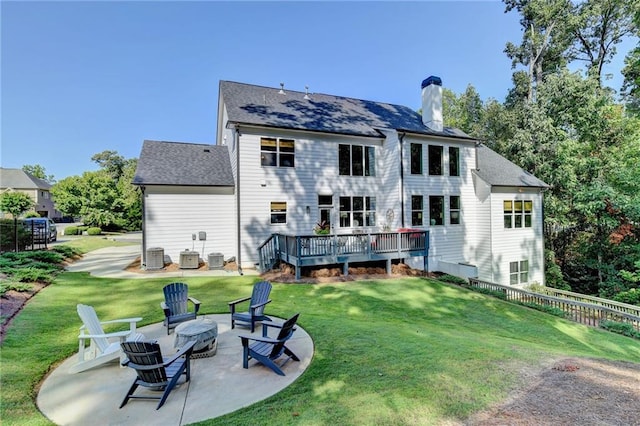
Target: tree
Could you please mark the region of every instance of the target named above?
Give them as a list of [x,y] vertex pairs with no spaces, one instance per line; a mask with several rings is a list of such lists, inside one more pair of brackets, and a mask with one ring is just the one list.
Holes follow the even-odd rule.
[[135,172],[137,163],[136,159],[125,159],[113,151],[104,151],[93,156],[92,160],[98,163],[101,167],[99,171],[86,172],[81,176],[74,176],[63,179],[52,188],[52,193],[56,201],[57,208],[66,215],[80,216],[85,224],[105,228],[134,230],[141,228],[142,205],[138,190],[131,184]]
[[575,39],[574,43],[569,52],[570,59],[586,62],[588,74],[594,76],[599,85],[602,85],[602,70],[604,65],[610,62],[616,51],[616,46],[626,37],[634,33],[636,27],[633,21],[634,14],[640,6],[639,0],[588,0],[576,4],[573,8],[572,18],[570,27]]
[[8,191],[0,195],[0,209],[4,212],[9,213],[13,216],[14,222],[14,231],[15,251],[18,252],[18,235],[17,218],[21,215],[34,207],[34,200],[26,194],[21,192]]
[[42,179],[50,183],[54,183],[55,179],[53,175],[47,175],[44,167],[40,165],[36,164],[37,165],[24,165],[21,169],[25,172],[36,178]]
[[527,76],[526,80],[519,78],[520,82],[525,83],[526,98],[527,102],[533,101],[535,94],[535,89],[542,81],[545,74],[556,70],[566,65],[566,58],[564,53],[570,44],[570,39],[567,35],[566,29],[572,7],[570,0],[504,0],[506,7],[505,13],[515,10],[521,14],[520,24],[523,30],[523,37],[521,42],[518,46],[510,42],[506,45],[505,52],[512,61],[512,68],[522,64],[528,69],[522,74]]
[[92,156],[91,160],[95,162],[112,177],[113,180],[116,181],[121,177],[127,161],[123,157],[119,155],[114,151],[107,150]]
[[[624,82],[621,90],[623,98],[626,101],[628,110],[633,114],[640,115],[640,41],[637,45],[625,58],[625,66],[622,71],[624,78]],[[634,21],[637,35],[640,35],[640,6],[636,12]]]

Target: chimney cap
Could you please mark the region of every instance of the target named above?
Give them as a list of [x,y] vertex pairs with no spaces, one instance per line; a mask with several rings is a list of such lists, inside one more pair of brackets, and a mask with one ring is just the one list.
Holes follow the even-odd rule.
[[442,86],[442,81],[440,77],[434,76],[429,76],[429,77],[422,81],[421,88],[424,88],[432,84],[439,85],[437,86]]

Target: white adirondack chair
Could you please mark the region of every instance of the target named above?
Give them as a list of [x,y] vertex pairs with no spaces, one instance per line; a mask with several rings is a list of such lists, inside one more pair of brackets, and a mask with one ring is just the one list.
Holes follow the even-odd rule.
[[[143,319],[139,317],[100,322],[93,307],[87,305],[77,304],[77,311],[84,325],[80,326],[79,345],[79,358],[78,363],[74,365],[69,369],[69,373],[78,373],[116,359],[124,360],[124,356],[121,349],[120,343],[126,341],[139,341],[145,339],[144,335],[136,332],[136,323]],[[114,323],[129,323],[129,330],[109,333],[105,333],[101,324],[112,324]],[[89,341],[89,345],[87,348],[87,341]]]

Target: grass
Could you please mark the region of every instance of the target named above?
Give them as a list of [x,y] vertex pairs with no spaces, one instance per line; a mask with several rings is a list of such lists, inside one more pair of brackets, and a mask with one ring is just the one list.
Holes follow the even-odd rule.
[[[640,347],[632,339],[570,322],[563,319],[440,282],[418,278],[405,278],[316,285],[274,283],[269,313],[282,318],[301,311],[299,322],[315,340],[314,359],[306,372],[288,388],[268,399],[220,418],[200,423],[204,425],[253,425],[258,418],[261,425],[303,424],[308,425],[344,424],[357,425],[382,424],[388,425],[435,424],[461,420],[505,398],[517,383],[519,371],[560,356],[583,356],[640,362]],[[143,316],[143,325],[161,321],[163,315],[159,305],[166,279],[157,278],[129,280],[94,278],[85,273],[64,272],[34,298],[16,318],[2,345],[2,402],[0,414],[4,424],[51,424],[39,412],[34,403],[39,383],[51,368],[77,351],[77,330],[80,324],[74,307],[79,302],[93,305],[101,318]],[[228,312],[227,302],[249,294],[257,277],[203,277],[184,279],[201,302],[205,314]]]

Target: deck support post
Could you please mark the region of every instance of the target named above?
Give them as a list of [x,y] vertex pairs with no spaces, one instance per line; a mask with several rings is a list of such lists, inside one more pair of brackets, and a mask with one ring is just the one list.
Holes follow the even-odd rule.
[[301,278],[301,268],[297,263],[295,266],[295,277],[296,281],[299,281]]
[[392,264],[391,259],[387,259],[386,262],[386,272],[389,276],[390,275],[392,271],[391,264]]
[[344,276],[348,276],[348,272],[349,264],[350,263],[346,262],[343,265],[343,274]]

